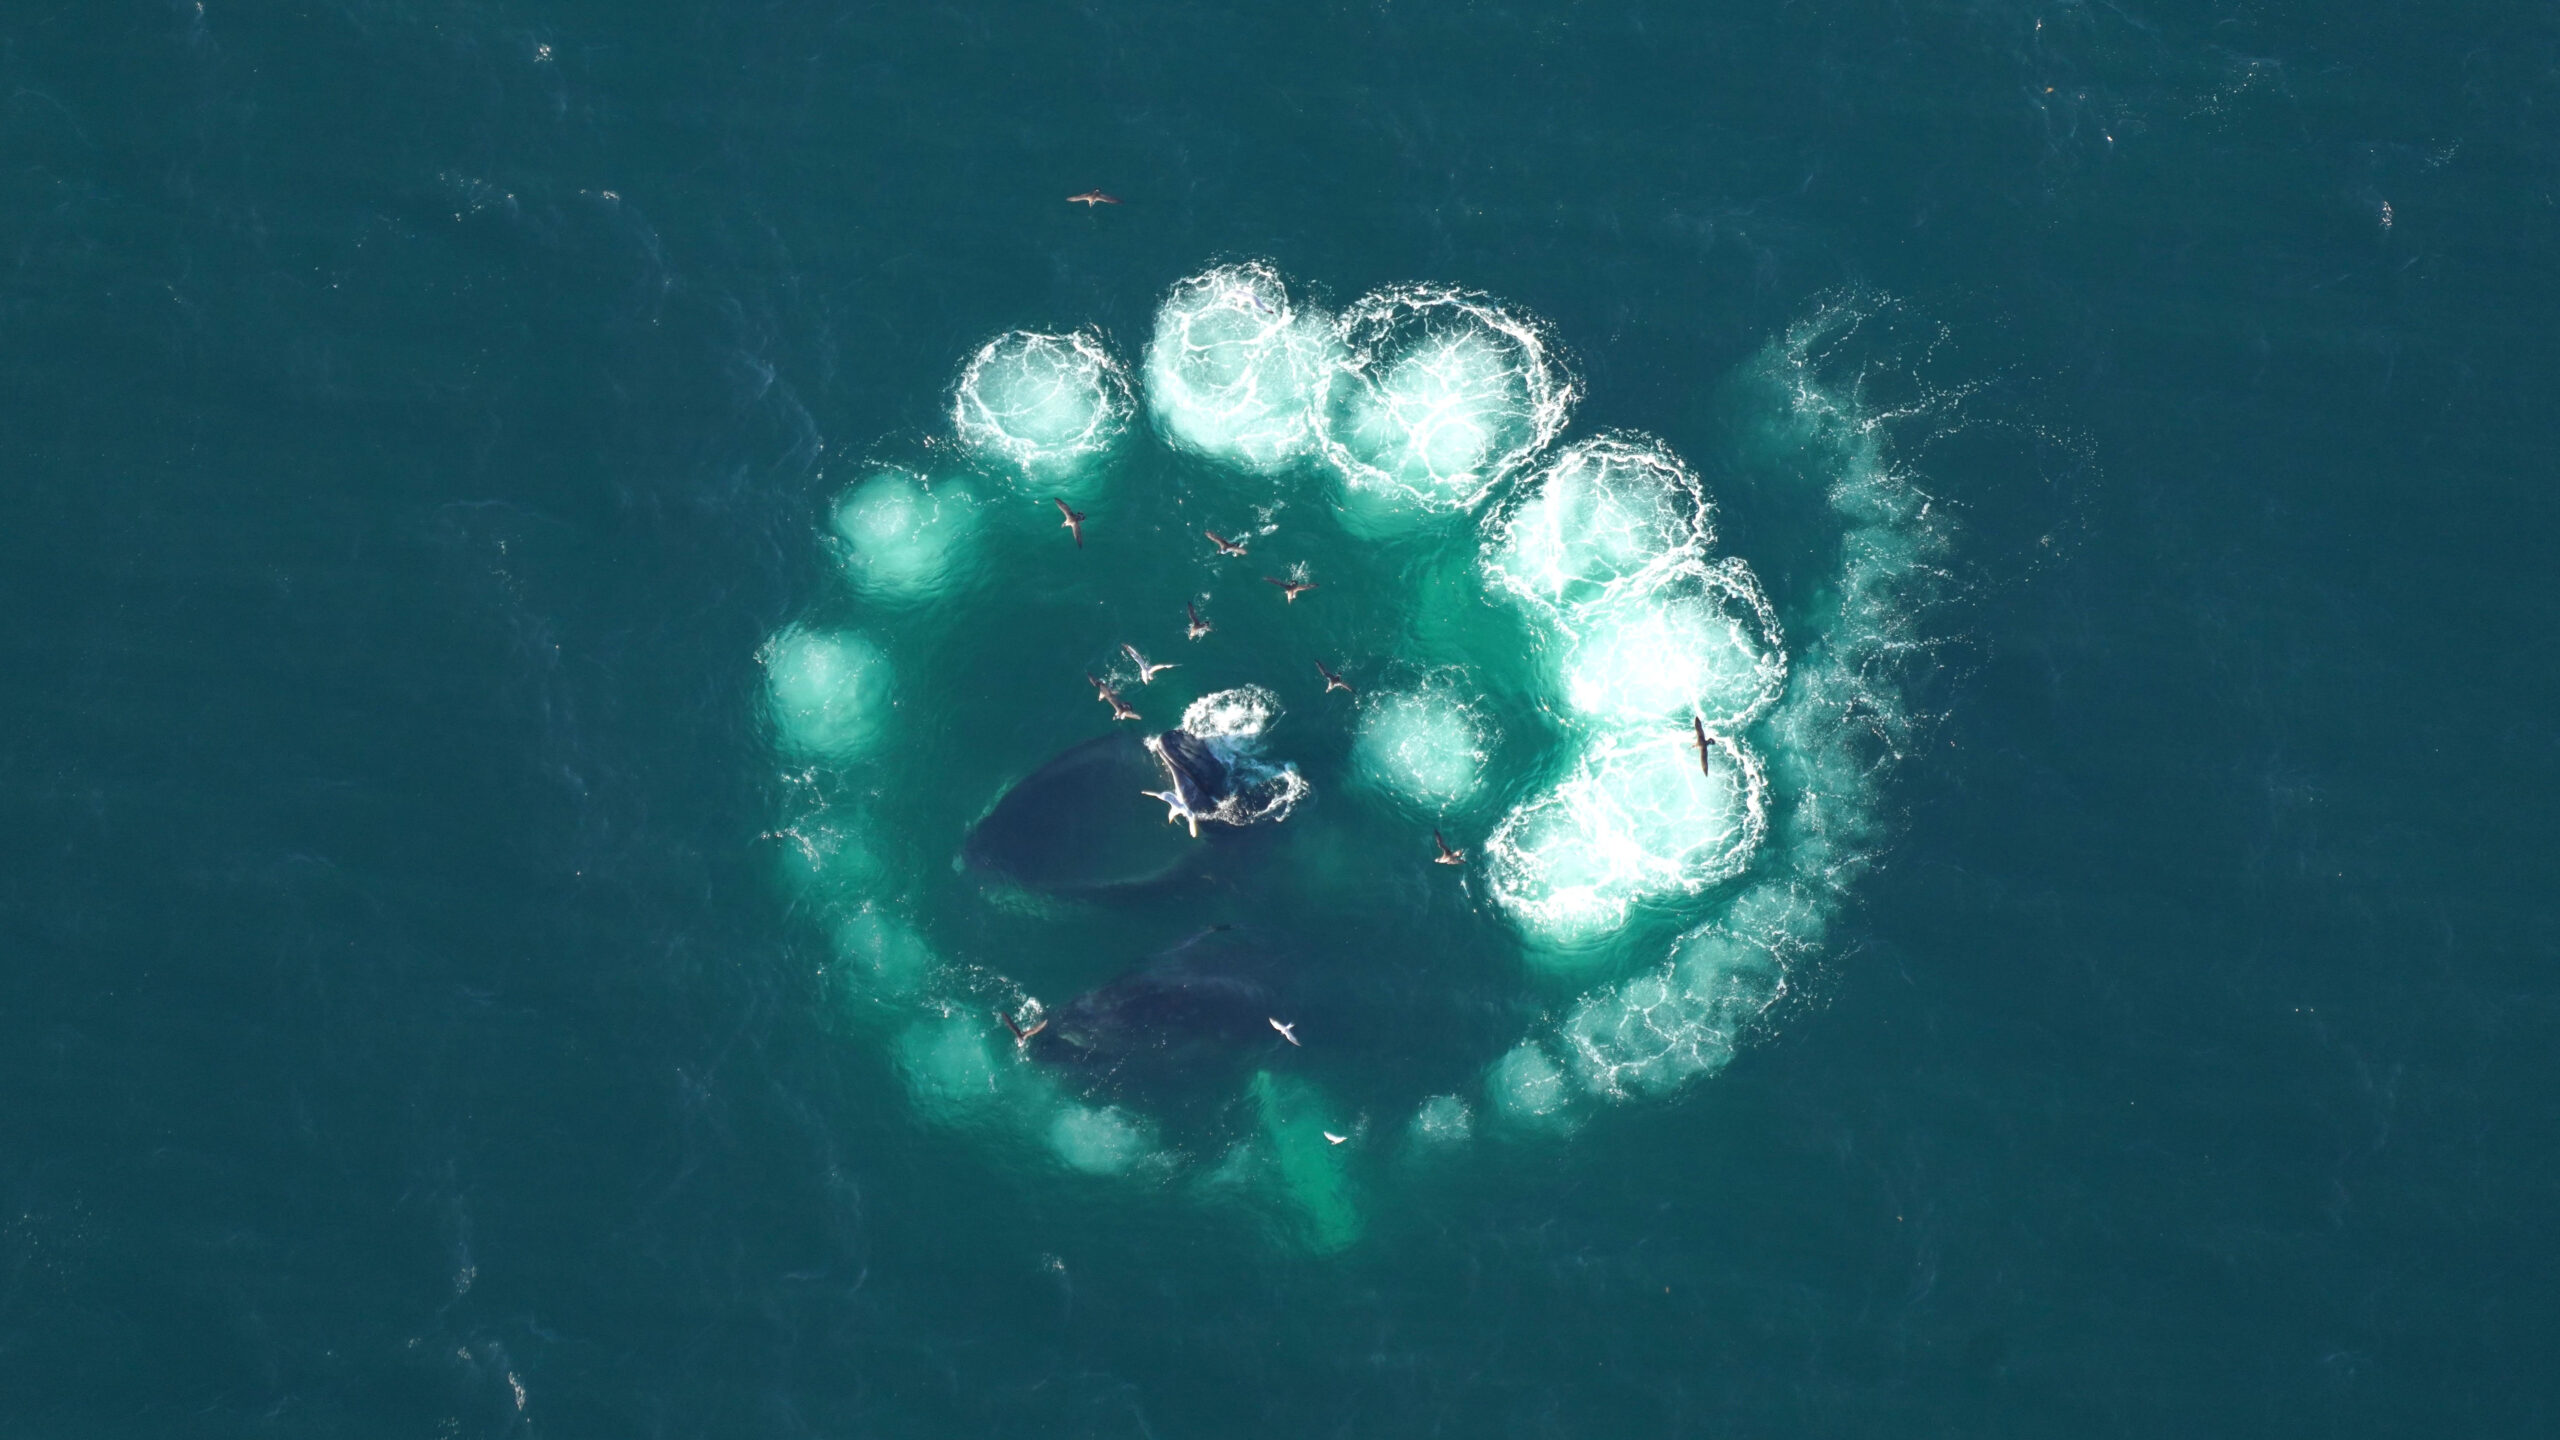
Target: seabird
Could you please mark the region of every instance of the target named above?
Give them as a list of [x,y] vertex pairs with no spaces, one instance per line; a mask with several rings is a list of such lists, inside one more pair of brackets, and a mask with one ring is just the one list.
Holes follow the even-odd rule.
[[1318,587],[1314,582],[1292,581],[1266,576],[1264,581],[1283,590],[1285,602],[1293,603],[1299,594]]
[[1198,615],[1195,604],[1186,601],[1186,613],[1188,621],[1187,635],[1189,640],[1196,641],[1211,633],[1213,626]]
[[1118,205],[1122,203],[1118,198],[1097,190],[1089,191],[1067,197],[1067,203],[1084,203],[1090,208],[1103,204]]
[[1439,831],[1435,828],[1432,833],[1436,849],[1435,863],[1446,865],[1462,865],[1465,861],[1467,851],[1460,849],[1453,849],[1446,844]]
[[1178,663],[1172,662],[1151,664],[1133,645],[1124,643],[1121,648],[1137,667],[1142,685],[1151,685],[1154,676],[1164,670],[1178,667]]
[[1008,1012],[998,1011],[997,1014],[1012,1034],[1018,1045],[1025,1044],[1044,1029],[1048,1021],[1045,1016],[1026,1029],[1017,1023]]
[[1319,659],[1314,663],[1326,682],[1325,694],[1329,694],[1338,689],[1348,694],[1356,694],[1353,688]]
[[1162,791],[1140,791],[1143,796],[1161,801],[1168,806],[1167,824],[1173,823],[1178,820],[1187,823],[1191,836],[1196,839],[1199,835],[1197,812],[1193,810],[1177,789]]
[[1095,687],[1098,700],[1112,707],[1114,721],[1142,719],[1141,715],[1129,707],[1122,701],[1113,687],[1088,672],[1087,679]]
[[1063,499],[1053,497],[1053,503],[1063,516],[1062,527],[1070,530],[1079,550],[1082,546],[1081,524],[1086,517],[1083,513],[1071,509]]
[[1204,530],[1204,535],[1210,540],[1222,556],[1243,557],[1248,553],[1244,543],[1229,540],[1212,530]]
[[1709,735],[1704,726],[1702,717],[1693,716],[1694,742],[1699,752],[1702,774],[1712,777],[1711,746],[1714,738]]
[[1347,1142],[1349,1137],[1328,1131],[1319,1131],[1331,1145],[1339,1145]]
[[1267,1023],[1294,1047],[1302,1044],[1294,1035],[1294,1023],[1285,1025],[1275,1018],[1270,1018]]

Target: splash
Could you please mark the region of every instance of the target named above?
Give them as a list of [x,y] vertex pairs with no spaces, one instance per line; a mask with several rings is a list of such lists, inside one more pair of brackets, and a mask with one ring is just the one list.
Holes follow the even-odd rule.
[[1317,401],[1314,416],[1320,450],[1343,479],[1346,503],[1373,517],[1471,509],[1500,480],[1536,455],[1561,431],[1576,396],[1576,384],[1556,360],[1541,327],[1470,291],[1413,285],[1364,295],[1341,318],[1342,351]]
[[1574,713],[1616,726],[1666,722],[1681,728],[1694,716],[1718,731],[1741,728],[1778,699],[1787,669],[1775,611],[1747,564],[1732,558],[1710,565],[1692,560],[1651,573],[1654,584],[1643,590],[1624,589],[1573,608],[1559,622],[1568,637],[1559,671],[1564,700]]
[[1090,460],[1115,446],[1127,427],[1134,407],[1126,374],[1097,334],[1085,330],[1063,335],[1016,331],[992,339],[969,359],[957,383],[952,415],[958,437],[973,448],[1011,463],[1027,477],[1057,484],[1080,475]]
[[1756,753],[1731,742],[1715,748],[1720,763],[1704,773],[1685,735],[1666,732],[1652,735],[1608,735],[1585,751],[1567,779],[1511,811],[1486,842],[1494,898],[1544,939],[1581,944],[1619,930],[1636,904],[1678,895],[1695,895],[1744,871],[1767,830],[1767,779]]
[[1313,450],[1312,402],[1319,384],[1341,358],[1341,344],[1329,315],[1294,304],[1284,281],[1272,266],[1260,261],[1221,266],[1177,283],[1160,306],[1144,369],[1149,406],[1170,444],[1252,473],[1271,473]]
[[1561,453],[1494,528],[1484,564],[1486,579],[1508,595],[1555,614],[1605,599],[1622,590],[1653,590],[1666,569],[1703,559],[1713,541],[1712,506],[1691,469],[1658,440],[1631,434],[1612,434],[1581,442]]

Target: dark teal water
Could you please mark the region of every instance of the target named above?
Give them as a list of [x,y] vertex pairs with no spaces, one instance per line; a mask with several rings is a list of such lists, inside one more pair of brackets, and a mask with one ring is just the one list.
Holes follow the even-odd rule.
[[[0,13],[0,604],[9,704],[0,718],[0,1430],[12,1435],[2543,1434],[2556,1314],[2552,645],[2560,32],[2538,7],[1462,6],[1398,1],[1359,9],[17,5]],[[1400,891],[1381,818],[1322,773],[1348,742],[1303,681],[1288,696],[1318,794],[1302,859],[1375,903],[1334,950],[1467,1017],[1399,1055],[1280,1071],[1368,1124],[1342,1159],[1348,1228],[1213,1189],[1223,1141],[1255,1142],[1249,1107],[1184,1167],[1078,1174],[1040,1136],[929,1115],[770,836],[795,818],[758,647],[816,616],[865,625],[994,737],[1066,602],[1013,569],[934,622],[859,611],[823,542],[830,506],[871,459],[944,454],[953,375],[997,331],[1098,326],[1135,366],[1167,287],[1215,262],[1261,256],[1328,304],[1416,280],[1478,288],[1546,321],[1585,390],[1565,441],[1632,426],[1686,456],[1787,622],[1796,681],[1816,673],[1840,559],[1816,496],[1846,470],[1769,381],[1809,373],[1938,517],[1882,694],[1908,707],[1875,743],[1869,859],[1729,1062],[1659,1097],[1587,1104],[1570,1129],[1498,1124],[1483,1068],[1519,1035],[1553,1034],[1585,982],[1538,979],[1481,890]],[[972,912],[923,836],[884,882],[938,948],[1061,1000],[1110,946],[1111,922],[1071,916],[1053,953],[1018,912]],[[1057,712],[1025,718],[949,820],[1099,721],[1076,676],[1118,633],[1071,657]],[[1454,1156],[1412,1164],[1396,1137],[1418,1097],[1471,1096],[1480,1133]],[[1387,668],[1403,634],[1380,602],[1334,610],[1317,637]],[[1405,573],[1310,518],[1287,558]],[[1130,485],[1216,485],[1137,437]],[[1189,585],[1124,554],[1095,598]],[[1330,936],[1309,881],[1272,922]],[[1465,927],[1464,967],[1418,955],[1437,926]],[[1314,644],[1261,618],[1226,638]]]

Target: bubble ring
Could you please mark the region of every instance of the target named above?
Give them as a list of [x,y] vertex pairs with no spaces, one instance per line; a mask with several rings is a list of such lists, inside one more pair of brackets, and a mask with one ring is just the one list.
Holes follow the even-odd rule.
[[[1486,1067],[1480,1095],[1491,1116],[1518,1134],[1571,1128],[1589,1101],[1668,1095],[1730,1059],[1743,1031],[1784,992],[1789,963],[1819,946],[1872,820],[1863,795],[1873,768],[1846,739],[1857,705],[1882,732],[1899,723],[1896,694],[1872,681],[1912,639],[1903,590],[1924,587],[1935,563],[1925,503],[1876,456],[1875,418],[1812,378],[1822,352],[1863,318],[1845,306],[1794,329],[1771,351],[1768,380],[1801,428],[1862,469],[1830,484],[1825,497],[1843,529],[1836,613],[1817,628],[1810,665],[1791,674],[1773,605],[1741,559],[1711,560],[1713,505],[1692,471],[1660,441],[1622,432],[1579,442],[1483,523],[1477,571],[1488,592],[1515,602],[1559,639],[1569,667],[1595,644],[1595,622],[1658,619],[1712,599],[1746,665],[1715,695],[1682,691],[1624,712],[1586,705],[1562,779],[1509,811],[1486,840],[1484,870],[1499,904],[1529,925],[1605,933],[1638,913],[1730,887],[1718,911],[1680,936],[1661,965],[1590,987]],[[1279,336],[1302,337],[1316,314],[1291,303],[1276,269],[1251,261],[1177,283],[1165,304],[1189,304],[1165,365],[1147,368],[1166,441],[1254,473],[1286,459],[1301,432],[1350,490],[1388,490],[1425,512],[1466,512],[1531,463],[1562,427],[1579,384],[1554,364],[1542,328],[1467,290],[1408,286],[1361,299],[1328,332],[1338,351],[1302,407],[1262,387]],[[999,1123],[1041,1137],[1072,1170],[1166,1178],[1184,1162],[1157,1146],[1150,1118],[1072,1099],[1046,1078],[1000,1061],[984,1033],[983,1001],[1011,984],[976,967],[939,962],[909,921],[865,895],[831,913],[837,947],[875,989],[867,998],[906,1019],[891,1048],[919,1108],[957,1124]],[[869,888],[882,873],[859,834],[823,824],[836,795],[825,768],[872,752],[896,699],[886,656],[864,635],[792,625],[760,649],[779,750],[808,766],[784,777],[815,804],[772,836],[805,872]],[[953,427],[970,446],[1030,472],[1092,456],[1117,443],[1135,407],[1127,379],[1095,331],[1008,332],[966,362],[953,400]],[[1403,424],[1395,367],[1419,363],[1430,405],[1492,397],[1497,425],[1454,449],[1437,448],[1419,424],[1420,480],[1340,425],[1363,403]],[[1335,1249],[1358,1233],[1339,1163],[1323,1145],[1278,1157],[1310,1217],[1305,1239]],[[1538,828],[1581,827],[1630,867],[1596,884],[1551,886]],[[1424,1098],[1406,1131],[1413,1147],[1442,1147],[1473,1135],[1475,1107],[1449,1094]],[[1318,1114],[1322,1098],[1262,1072],[1251,1094],[1273,1136]],[[1205,316],[1229,327],[1235,365],[1222,388],[1181,372]],[[1248,742],[1273,713],[1265,695],[1236,693],[1195,723]],[[1181,403],[1208,420],[1254,419],[1253,443],[1206,444],[1166,418]],[[1076,424],[1033,435],[1013,423],[1071,381],[1082,387]],[[991,402],[989,370],[1011,360],[1047,374],[1025,404]],[[1662,723],[1677,708],[1720,730],[1701,757]],[[1595,514],[1617,527],[1616,539],[1577,557],[1570,544]],[[1454,361],[1498,352],[1497,386],[1477,385]],[[1660,820],[1682,844],[1657,848],[1639,833]],[[1669,777],[1703,760],[1709,784]],[[842,539],[858,548],[864,527],[839,524]],[[877,568],[847,570],[880,589]]]

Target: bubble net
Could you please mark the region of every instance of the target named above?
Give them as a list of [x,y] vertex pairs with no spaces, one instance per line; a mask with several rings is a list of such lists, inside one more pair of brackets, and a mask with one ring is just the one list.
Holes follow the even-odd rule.
[[[1456,883],[1508,921],[1533,969],[1544,954],[1598,956],[1578,994],[1541,997],[1543,1015],[1459,1086],[1379,1117],[1349,1111],[1315,1072],[1261,1071],[1217,1113],[1245,1121],[1209,1144],[1112,1091],[1089,1095],[1014,1047],[992,1016],[1037,1024],[1039,1001],[950,944],[920,904],[909,837],[876,824],[904,780],[887,747],[901,736],[900,688],[878,636],[906,635],[895,623],[788,626],[760,648],[764,707],[797,816],[770,833],[860,1033],[881,1043],[918,1116],[1098,1186],[1137,1184],[1223,1203],[1242,1195],[1291,1244],[1322,1252],[1356,1243],[1365,1204],[1388,1183],[1371,1153],[1448,1157],[1569,1134],[1599,1105],[1673,1095],[1728,1063],[1827,940],[1883,830],[1878,787],[1913,728],[1900,684],[1930,653],[1919,617],[1944,571],[1928,500],[1886,453],[1887,414],[1832,363],[1860,312],[1837,306],[1790,331],[1752,371],[1772,414],[1769,447],[1803,455],[1802,482],[1820,489],[1838,566],[1795,586],[1795,656],[1760,579],[1741,558],[1714,554],[1716,506],[1692,469],[1663,442],[1623,431],[1581,440],[1541,463],[1578,394],[1537,323],[1455,288],[1403,287],[1366,296],[1336,321],[1295,303],[1276,269],[1257,262],[1211,268],[1174,285],[1162,301],[1143,371],[1156,431],[1167,446],[1278,487],[1296,458],[1320,455],[1345,501],[1407,515],[1468,513],[1508,479],[1526,477],[1476,531],[1443,529],[1415,604],[1431,618],[1484,601],[1510,614],[1434,630],[1427,655],[1398,656],[1354,704],[1346,761],[1358,789],[1436,826],[1481,804],[1492,822]],[[988,343],[964,365],[951,412],[959,439],[1049,485],[1121,441],[1134,408],[1127,380],[1096,334],[1011,333]],[[956,595],[976,573],[986,514],[963,484],[885,468],[850,486],[829,513],[826,537],[860,613],[908,614],[918,599]],[[1178,721],[1232,771],[1240,824],[1283,817],[1309,793],[1296,769],[1261,757],[1280,699],[1250,684],[1201,696]],[[1494,716],[1534,715],[1542,771],[1501,774],[1529,736],[1497,734]]]

